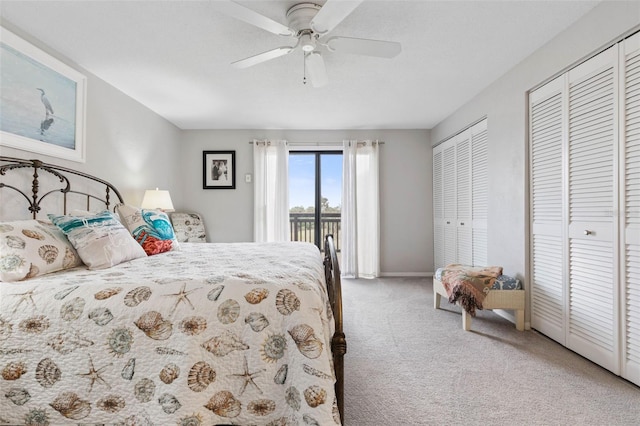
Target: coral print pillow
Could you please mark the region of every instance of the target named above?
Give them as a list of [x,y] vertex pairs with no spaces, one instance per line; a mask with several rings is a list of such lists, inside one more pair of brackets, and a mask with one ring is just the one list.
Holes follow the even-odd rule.
[[64,234],[53,224],[36,220],[20,220],[22,221],[0,222],[0,281],[8,282],[21,280],[75,267],[83,263],[77,253]]
[[142,247],[148,255],[153,255],[173,250],[179,250],[179,246],[171,223],[167,215],[163,211],[148,209],[141,209],[126,205],[121,205],[117,209],[119,215],[123,223],[131,233],[134,238]]
[[84,263],[91,269],[102,269],[117,265],[123,262],[147,256],[143,249],[132,239],[130,234],[111,212],[105,210],[94,215],[84,216],[59,216],[49,215],[50,220],[63,231],[78,253]]

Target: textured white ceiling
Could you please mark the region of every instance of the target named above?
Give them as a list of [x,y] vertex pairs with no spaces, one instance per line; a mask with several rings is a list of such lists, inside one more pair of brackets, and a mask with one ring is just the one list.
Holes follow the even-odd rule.
[[[367,0],[332,31],[332,35],[395,41],[402,43],[402,53],[393,60],[334,53],[324,55],[329,81],[327,86],[317,89],[303,83],[303,59],[301,50],[245,70],[230,67],[231,62],[287,44],[289,40],[228,17],[218,11],[214,1],[15,1],[1,0],[0,7],[2,19],[38,39],[183,129],[371,129],[427,129],[433,127],[530,54],[594,7],[599,1],[427,1]],[[284,24],[287,9],[300,1],[237,1],[243,5]]]

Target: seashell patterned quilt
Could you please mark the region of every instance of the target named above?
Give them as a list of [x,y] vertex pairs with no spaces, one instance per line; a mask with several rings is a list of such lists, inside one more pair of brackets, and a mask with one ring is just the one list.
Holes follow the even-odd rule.
[[127,262],[108,269],[93,271],[80,267],[14,283],[0,283],[0,424],[38,424],[181,425],[328,425],[340,423],[334,389],[334,378],[330,342],[335,328],[325,288],[322,261],[318,248],[308,243],[252,243],[210,244],[181,243],[181,251],[172,251]]

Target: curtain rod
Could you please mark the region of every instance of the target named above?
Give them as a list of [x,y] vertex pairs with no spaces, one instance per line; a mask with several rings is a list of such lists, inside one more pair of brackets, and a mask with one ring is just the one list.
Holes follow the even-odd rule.
[[[288,141],[288,144],[294,146],[342,146],[344,142],[334,142],[336,141],[328,142],[294,142]],[[380,145],[385,143],[384,141],[376,140],[372,142]],[[269,141],[256,141],[254,142],[261,143],[265,143]],[[358,144],[364,144],[366,141],[358,141]],[[248,142],[250,144],[254,144],[253,140]]]

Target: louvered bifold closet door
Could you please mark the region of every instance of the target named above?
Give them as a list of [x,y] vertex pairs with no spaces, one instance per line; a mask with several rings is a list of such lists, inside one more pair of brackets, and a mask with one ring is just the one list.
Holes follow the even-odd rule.
[[563,102],[564,78],[560,77],[548,83],[530,94],[530,174],[531,260],[531,327],[565,345],[565,330],[563,269],[563,121],[565,106]]
[[443,208],[444,214],[444,256],[443,263],[445,266],[452,263],[458,263],[457,258],[456,217],[456,147],[453,141],[447,141],[443,147],[443,196],[444,204]]
[[472,250],[472,223],[471,168],[471,147],[470,132],[467,130],[454,140],[456,140],[456,225],[457,253],[457,263],[465,265],[473,265]]
[[577,67],[569,71],[568,162],[568,224],[569,293],[565,305],[569,314],[567,321],[567,347],[590,359],[615,373],[619,373],[619,317],[616,256],[617,232],[617,175],[617,48],[610,48]]
[[472,183],[472,264],[476,266],[487,266],[487,227],[488,205],[488,155],[487,120],[485,119],[471,128],[471,137],[472,167],[471,171]]
[[640,386],[640,34],[636,34],[622,42],[622,70],[625,98],[623,110],[620,114],[624,125],[622,151],[620,157],[623,166],[621,176],[624,197],[621,208],[623,212],[623,227],[621,249],[623,254],[622,275],[624,300],[622,305],[623,343],[622,376]]
[[436,269],[444,266],[444,219],[443,164],[443,153],[439,146],[433,149],[433,188],[434,222],[434,266]]

